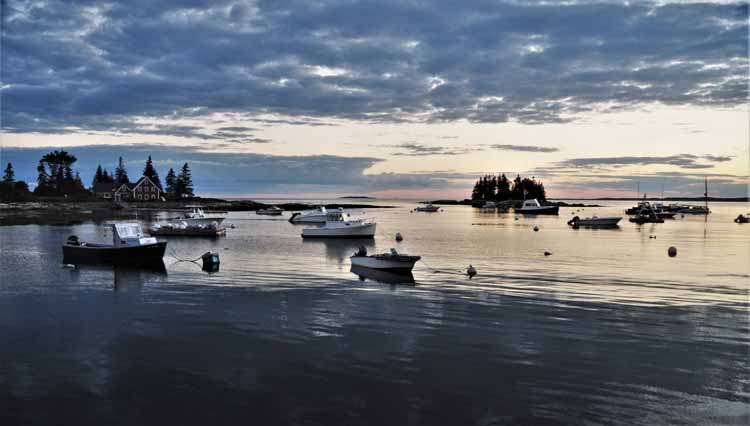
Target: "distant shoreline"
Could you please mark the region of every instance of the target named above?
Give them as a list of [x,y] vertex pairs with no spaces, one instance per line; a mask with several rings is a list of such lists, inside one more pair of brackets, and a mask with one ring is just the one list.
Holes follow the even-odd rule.
[[[154,220],[158,212],[169,211],[184,211],[186,205],[200,204],[207,211],[218,211],[227,212],[231,211],[250,212],[269,207],[272,205],[249,200],[236,201],[210,198],[196,198],[188,200],[159,202],[132,202],[124,203],[122,207],[115,203],[107,200],[79,201],[58,199],[8,203],[0,203],[0,226],[25,225],[70,225],[88,222],[101,222],[115,220],[133,220],[137,218],[145,220]],[[395,206],[345,203],[331,203],[323,206],[329,209],[337,208],[354,209],[391,208]],[[297,211],[315,208],[319,204],[312,204],[291,202],[287,203],[273,204],[287,211]]]

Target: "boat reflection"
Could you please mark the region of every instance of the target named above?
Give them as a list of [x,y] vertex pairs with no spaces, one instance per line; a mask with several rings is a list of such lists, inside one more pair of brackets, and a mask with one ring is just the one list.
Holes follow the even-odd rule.
[[167,276],[167,272],[164,262],[159,262],[145,267],[113,266],[113,288],[115,292],[121,292],[135,290],[140,290],[146,284],[164,282]]
[[361,239],[357,238],[358,239],[303,239],[303,244],[313,246],[318,246],[323,245],[325,248],[325,255],[327,259],[336,261],[338,263],[342,263],[355,253],[359,247],[364,247],[369,250],[373,249],[375,245],[374,239],[366,238]]
[[361,281],[369,280],[389,284],[400,284],[415,285],[415,280],[413,275],[411,272],[401,273],[387,271],[352,265],[351,272],[357,275]]

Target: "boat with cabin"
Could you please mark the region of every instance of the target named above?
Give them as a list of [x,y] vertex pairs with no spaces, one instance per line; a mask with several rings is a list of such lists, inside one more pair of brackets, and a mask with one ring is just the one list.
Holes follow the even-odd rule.
[[271,207],[260,209],[256,211],[256,215],[278,216],[280,216],[283,214],[284,210],[276,206],[271,206]]
[[420,212],[438,212],[440,208],[439,206],[435,206],[431,203],[427,203],[426,205],[415,208],[415,211]]
[[221,224],[225,218],[224,214],[216,213],[206,213],[201,205],[188,205],[184,207],[190,210],[185,212],[182,216],[170,219],[173,222],[181,221],[185,222],[189,226],[198,226],[213,225],[217,226]]
[[413,256],[399,253],[392,247],[389,253],[370,255],[369,256],[365,247],[360,247],[359,250],[350,257],[352,266],[363,267],[373,269],[404,273],[412,271],[415,263],[422,258],[419,256]]
[[327,212],[325,224],[321,227],[305,228],[301,234],[303,238],[373,238],[376,230],[376,223],[368,220],[360,219],[352,219],[341,207],[337,210]]
[[110,225],[113,236],[113,244],[100,244],[81,241],[74,235],[69,237],[63,246],[63,263],[70,264],[105,263],[132,266],[148,265],[161,262],[168,242],[161,242],[142,231],[140,224],[136,223],[115,223]]
[[537,199],[532,199],[528,200],[524,200],[521,208],[515,208],[515,212],[518,213],[532,215],[557,215],[559,212],[559,205],[541,205]]
[[351,265],[350,272],[351,272],[357,275],[360,281],[366,281],[368,280],[387,284],[400,285],[415,285],[415,280],[413,274],[410,272],[397,272],[386,270],[375,269],[353,265]]
[[293,213],[289,220],[292,223],[326,223],[327,214],[328,212],[324,206],[321,206],[314,209],[297,212]]

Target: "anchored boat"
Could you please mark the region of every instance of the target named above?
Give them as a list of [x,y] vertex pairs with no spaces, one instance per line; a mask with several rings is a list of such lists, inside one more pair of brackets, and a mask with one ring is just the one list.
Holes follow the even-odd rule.
[[358,251],[350,258],[352,266],[363,267],[373,269],[404,273],[412,271],[415,263],[422,258],[419,256],[412,256],[398,253],[395,249],[391,248],[389,253],[370,255],[368,256],[367,251],[364,247],[360,247]]
[[293,213],[289,220],[292,223],[325,223],[327,216],[327,211],[325,207],[321,206],[315,209],[298,212]]
[[173,218],[172,221],[183,221],[189,226],[200,226],[210,225],[215,222],[215,227],[221,224],[225,218],[223,215],[216,213],[205,213],[202,206],[198,205],[188,205],[184,207],[190,210],[184,213],[182,217]]
[[270,206],[272,207],[257,210],[256,213],[258,215],[279,216],[283,214],[284,210],[276,206]]
[[437,206],[435,206],[431,203],[429,203],[424,206],[422,206],[415,208],[415,211],[422,212],[437,212],[440,208]]
[[622,217],[602,217],[594,216],[587,218],[581,218],[578,216],[576,216],[567,223],[574,227],[614,227],[618,226],[618,224]]
[[68,264],[97,263],[108,263],[132,266],[146,265],[161,262],[166,249],[167,242],[159,242],[155,238],[143,233],[139,223],[117,223],[111,225],[113,234],[113,245],[89,243],[81,241],[75,236],[70,236],[63,246],[63,263]]
[[515,209],[515,212],[523,214],[536,215],[546,214],[549,215],[557,215],[559,212],[559,205],[546,205],[542,206],[537,199],[532,199],[530,200],[524,200],[521,208]]
[[376,223],[361,219],[351,219],[350,215],[341,209],[327,213],[325,225],[321,227],[303,229],[302,238],[373,238],[376,230]]

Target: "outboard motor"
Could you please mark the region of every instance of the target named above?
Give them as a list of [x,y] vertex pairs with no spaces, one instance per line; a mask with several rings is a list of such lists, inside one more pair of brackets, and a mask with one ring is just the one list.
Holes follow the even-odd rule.
[[71,245],[78,246],[80,245],[80,241],[78,237],[74,235],[72,235],[68,237],[66,244]]
[[360,246],[358,250],[354,255],[356,257],[362,257],[367,256],[367,251],[365,247],[364,246]]

